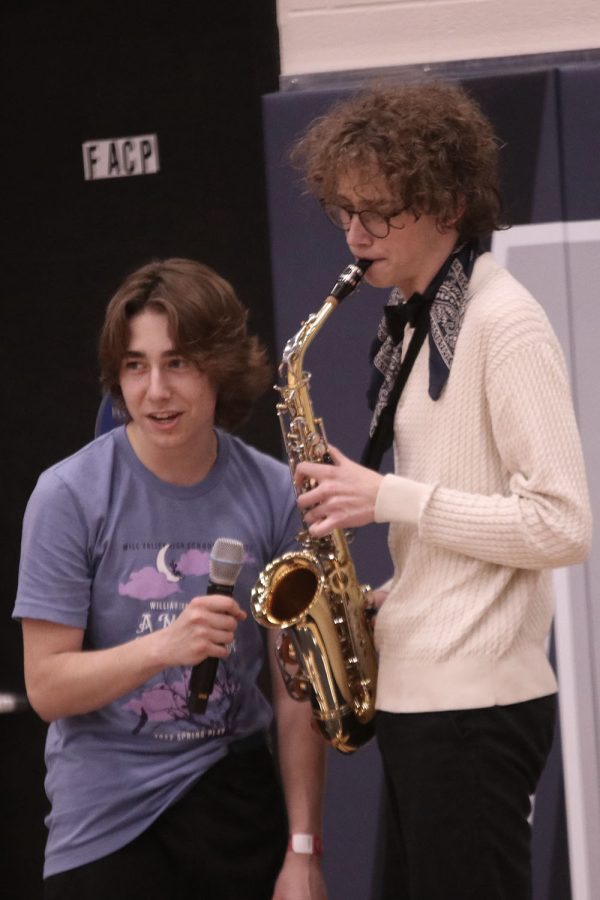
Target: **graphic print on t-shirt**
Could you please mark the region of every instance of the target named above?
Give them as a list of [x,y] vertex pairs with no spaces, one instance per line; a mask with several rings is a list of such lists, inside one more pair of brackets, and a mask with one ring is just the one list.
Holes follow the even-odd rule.
[[[236,698],[240,690],[240,680],[234,643],[232,651],[226,660],[220,661],[214,686],[205,714],[193,716],[188,707],[188,687],[191,667],[178,667],[167,669],[142,686],[123,704],[122,709],[132,715],[132,734],[150,731],[157,740],[178,741],[220,736],[228,733],[236,706]],[[118,595],[143,603],[137,618],[135,636],[139,637],[170,626],[192,597],[205,593],[210,561],[210,546],[205,544],[149,542],[123,544],[123,552],[136,554],[136,563],[142,553],[147,559],[148,551],[156,551],[152,564],[130,569],[128,575],[118,586]]]

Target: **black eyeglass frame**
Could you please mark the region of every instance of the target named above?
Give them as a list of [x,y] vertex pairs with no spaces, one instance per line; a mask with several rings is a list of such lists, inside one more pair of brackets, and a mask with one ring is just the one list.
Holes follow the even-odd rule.
[[[406,223],[398,225],[393,224],[390,220],[404,212],[410,211],[410,207],[404,207],[387,215],[384,215],[375,210],[370,209],[356,210],[336,204],[321,202],[321,206],[325,214],[331,223],[336,227],[346,232],[349,230],[353,216],[357,216],[362,226],[367,232],[371,236],[378,239],[385,239],[389,234],[391,229],[402,230],[406,227]],[[380,218],[382,225],[385,225],[385,233],[374,233],[369,225],[364,221],[363,217],[365,214],[374,215]],[[345,213],[350,217],[347,223],[343,222],[339,216],[339,213]],[[415,221],[419,219],[419,214],[415,214]]]

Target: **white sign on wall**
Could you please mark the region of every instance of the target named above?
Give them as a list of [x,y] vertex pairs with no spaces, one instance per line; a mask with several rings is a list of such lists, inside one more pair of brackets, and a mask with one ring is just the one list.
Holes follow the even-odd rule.
[[82,145],[84,173],[85,180],[96,180],[110,178],[154,174],[159,171],[159,163],[158,142],[156,133],[146,135],[88,141]]

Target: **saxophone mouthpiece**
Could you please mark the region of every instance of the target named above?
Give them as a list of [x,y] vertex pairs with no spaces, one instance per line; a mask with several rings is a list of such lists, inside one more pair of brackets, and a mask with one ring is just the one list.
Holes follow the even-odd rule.
[[347,266],[340,275],[329,296],[334,297],[340,302],[357,287],[373,260],[361,259]]

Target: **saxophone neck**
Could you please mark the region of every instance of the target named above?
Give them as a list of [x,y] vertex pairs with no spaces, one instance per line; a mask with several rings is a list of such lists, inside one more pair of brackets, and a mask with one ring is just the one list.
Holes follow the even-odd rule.
[[339,302],[334,296],[328,296],[318,311],[309,315],[308,319],[303,322],[298,332],[289,339],[285,345],[279,370],[282,376],[291,372],[295,372],[297,377],[302,372],[304,356],[308,348],[327,320],[336,308]]
[[294,381],[301,377],[302,373],[304,356],[313,339],[318,333],[334,310],[359,284],[372,261],[361,259],[348,265],[341,273],[331,291],[318,311],[310,315],[306,321],[302,323],[298,332],[286,343],[279,369],[280,375]]

